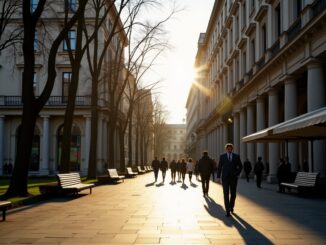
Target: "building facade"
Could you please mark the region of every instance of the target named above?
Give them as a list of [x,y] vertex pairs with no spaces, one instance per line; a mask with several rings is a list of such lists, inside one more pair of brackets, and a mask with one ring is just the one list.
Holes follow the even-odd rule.
[[[57,77],[50,97],[40,114],[36,122],[30,166],[30,175],[54,175],[60,167],[61,143],[65,111],[67,104],[68,92],[72,71],[66,42],[63,42],[57,54],[56,63]],[[17,137],[20,127],[22,108],[22,86],[23,56],[20,50],[14,58],[14,51],[11,47],[1,52],[0,61],[1,66],[0,71],[0,174],[3,174],[3,166],[10,163],[14,165],[17,143]],[[78,171],[83,175],[87,174],[90,144],[91,130],[91,76],[86,56],[84,55],[81,65],[74,117],[71,142],[70,165],[72,171]],[[47,77],[47,59],[45,54],[49,51],[50,45],[60,30],[64,15],[63,3],[53,3],[52,7],[56,10],[56,15],[50,11],[48,7],[43,16],[44,26],[48,26],[46,30],[40,26],[36,34],[36,41],[34,45],[35,57],[34,94],[38,97],[44,88]],[[98,113],[97,160],[97,173],[104,173],[108,165],[108,143],[115,144],[115,166],[119,169],[119,135],[117,131],[114,142],[109,142],[108,126],[110,121],[108,101],[109,100],[108,81],[104,75],[98,85]],[[126,37],[125,32],[118,32],[112,39],[103,63],[103,73],[107,72],[117,50],[123,49]],[[112,30],[114,21],[117,15],[117,9],[111,8],[104,25],[99,29],[99,48],[108,39],[108,35]],[[76,31],[74,27],[68,33],[71,50],[76,49]],[[119,115],[123,118],[129,107],[128,100],[122,99]],[[22,25],[21,13],[17,13],[15,24]],[[87,21],[92,22],[92,11],[88,11]],[[125,151],[127,154],[128,142],[125,140]],[[117,28],[123,29],[119,20]],[[126,73],[121,68],[121,77]],[[36,6],[32,0],[32,8]]]
[[186,148],[186,125],[184,124],[166,124],[165,127],[164,132],[165,130],[165,136],[163,144],[163,150],[162,157],[165,157],[168,162],[170,162],[173,160],[177,160],[184,158],[188,157],[187,156],[185,152]]
[[199,40],[196,61],[197,68],[201,71],[196,88],[199,92],[198,101],[189,98],[189,107],[197,107],[199,117],[195,128],[188,132],[188,139],[194,131],[197,137],[196,141],[197,157],[201,150],[207,149],[217,156],[223,152],[225,143],[233,142],[235,146],[235,151],[240,153],[242,159],[248,158],[252,163],[256,161],[258,156],[262,156],[264,162],[268,168],[268,181],[274,181],[280,157],[288,156],[292,166],[292,172],[303,168],[303,161],[311,159],[313,153],[314,165],[309,161],[309,171],[319,172],[322,176],[326,176],[325,151],[325,140],[315,140],[312,154],[309,141],[288,142],[250,143],[242,143],[243,137],[325,106],[326,102],[325,60],[326,52],[326,28],[324,24],[326,17],[326,4],[323,0],[291,1],[267,0],[258,1],[250,0],[226,0],[215,2],[206,31]]

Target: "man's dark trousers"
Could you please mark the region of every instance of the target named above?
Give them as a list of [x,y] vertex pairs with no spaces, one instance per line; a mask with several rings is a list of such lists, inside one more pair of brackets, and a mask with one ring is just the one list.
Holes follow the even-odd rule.
[[154,173],[155,181],[157,181],[159,170],[160,169],[154,169]]
[[224,178],[226,179],[222,179],[222,183],[224,196],[224,201],[226,212],[233,211],[233,209],[235,204],[236,194],[237,182],[237,178]]
[[210,175],[201,175],[201,179],[203,192],[204,194],[208,194],[209,189]]

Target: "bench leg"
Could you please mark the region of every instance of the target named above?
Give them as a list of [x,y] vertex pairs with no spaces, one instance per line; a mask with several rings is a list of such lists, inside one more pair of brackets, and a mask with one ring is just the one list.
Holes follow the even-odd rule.
[[6,217],[6,209],[3,209],[2,212],[2,220],[5,221]]
[[90,188],[90,194],[92,194],[92,188]]

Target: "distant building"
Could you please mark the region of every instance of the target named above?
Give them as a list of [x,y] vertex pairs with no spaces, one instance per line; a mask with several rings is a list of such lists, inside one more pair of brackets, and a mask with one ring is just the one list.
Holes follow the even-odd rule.
[[269,163],[269,171],[268,180],[275,181],[279,158],[287,156],[292,164],[292,171],[302,170],[305,159],[311,159],[313,153],[314,167],[309,161],[310,171],[320,172],[322,176],[326,176],[325,151],[326,145],[324,140],[314,140],[314,153],[310,149],[310,143],[306,140],[295,142],[245,143],[241,141],[243,137],[317,109],[326,106],[326,82],[325,75],[326,65],[325,61],[326,53],[326,8],[325,1],[318,0],[300,1],[289,1],[271,0],[255,1],[249,0],[235,1],[225,0],[215,2],[206,31],[200,35],[196,60],[196,64],[201,72],[197,84],[191,88],[188,98],[187,107],[188,111],[187,118],[188,127],[187,138],[187,148],[191,153],[196,147],[197,158],[202,150],[207,150],[216,156],[224,152],[224,145],[228,142],[233,142],[235,146],[235,151],[240,153],[242,159],[248,158],[251,162],[255,162],[258,156],[262,156],[264,164]]
[[176,160],[187,157],[186,156],[185,152],[186,146],[186,125],[184,124],[166,124],[165,127],[165,134],[166,136],[164,140],[163,147],[163,157],[165,157],[168,162],[172,161],[173,159]]

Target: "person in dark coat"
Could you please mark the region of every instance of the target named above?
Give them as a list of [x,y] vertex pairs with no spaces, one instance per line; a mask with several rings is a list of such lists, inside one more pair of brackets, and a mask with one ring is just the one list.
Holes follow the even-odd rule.
[[208,156],[208,152],[204,150],[202,158],[199,160],[198,165],[198,170],[201,177],[202,187],[203,193],[203,197],[208,196],[209,189],[209,185],[210,177],[214,169],[214,163],[212,159]]
[[247,157],[246,160],[244,163],[244,170],[246,177],[247,182],[249,182],[249,176],[252,169],[251,163],[248,159]]
[[284,193],[285,191],[285,187],[280,184],[283,182],[287,182],[289,181],[289,177],[291,173],[291,165],[286,161],[282,158],[280,158],[279,165],[277,172],[277,176],[278,180],[279,188],[278,192]]
[[153,169],[155,179],[155,183],[157,181],[159,169],[160,167],[160,162],[157,158],[156,156],[154,160],[153,160],[151,165]]
[[264,166],[262,160],[262,156],[261,158],[259,155],[258,160],[255,164],[254,168],[254,172],[256,176],[256,184],[258,188],[261,188],[262,174],[263,176]]
[[163,182],[164,184],[167,168],[168,170],[168,164],[164,157],[163,158],[160,164],[160,169],[162,173]]
[[180,165],[180,171],[182,179],[182,183],[184,184],[186,172],[187,172],[187,163],[184,158],[183,160],[182,158]]
[[171,176],[171,180],[174,184],[176,182],[175,180],[176,176],[177,164],[175,160],[171,160],[173,161],[170,163]]
[[181,180],[181,160],[178,160],[177,162],[176,169],[178,178],[178,182],[182,181]]
[[233,144],[227,143],[225,146],[226,152],[220,156],[217,174],[217,178],[218,183],[221,183],[221,179],[222,177],[222,182],[225,208],[226,212],[226,216],[230,217],[230,212],[234,212],[235,201],[236,197],[236,192],[238,177],[242,170],[243,166],[239,155],[234,153],[233,152]]

